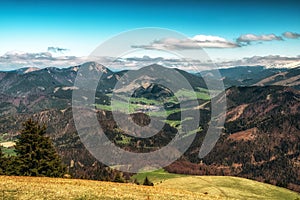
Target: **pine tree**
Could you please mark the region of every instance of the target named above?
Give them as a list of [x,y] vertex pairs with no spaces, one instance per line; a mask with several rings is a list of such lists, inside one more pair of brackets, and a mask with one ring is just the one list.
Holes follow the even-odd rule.
[[153,186],[154,184],[149,180],[147,176],[146,176],[144,180],[143,185],[148,186]]
[[20,137],[15,146],[17,156],[15,160],[15,167],[14,172],[16,175],[35,176],[61,177],[65,174],[65,167],[62,162],[55,149],[49,137],[45,137],[46,129],[45,125],[41,126],[36,122],[30,119],[23,124],[24,127],[21,131]]

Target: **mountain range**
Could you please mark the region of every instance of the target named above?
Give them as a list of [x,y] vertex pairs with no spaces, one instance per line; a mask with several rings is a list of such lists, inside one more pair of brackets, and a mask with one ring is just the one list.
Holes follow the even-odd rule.
[[[179,173],[205,175],[229,175],[245,177],[300,191],[300,128],[299,124],[300,114],[300,67],[290,69],[266,68],[262,66],[249,67],[244,66],[218,70],[226,88],[227,110],[225,124],[221,137],[211,152],[202,159],[198,158],[198,154],[210,121],[211,110],[210,97],[203,77],[212,81],[217,78],[215,69],[194,74],[176,69],[190,84],[197,94],[200,115],[199,128],[191,134],[196,134],[194,142],[180,159],[165,168],[169,171]],[[163,85],[169,80],[156,80],[150,79],[145,83],[146,77],[140,77],[134,80],[130,87],[126,86],[128,90],[136,88],[131,97],[132,110],[130,114],[135,121],[141,124],[147,124],[148,117],[146,112],[152,112],[151,119],[165,123],[164,127],[156,136],[146,139],[126,135],[124,131],[119,129],[111,113],[110,104],[111,95],[116,84],[129,70],[114,72],[97,63],[90,62],[82,65],[66,68],[47,68],[43,69],[27,68],[0,73],[0,134],[3,141],[13,141],[18,138],[18,134],[24,120],[31,117],[48,126],[47,132],[54,142],[58,152],[62,157],[72,175],[79,178],[100,179],[105,179],[105,175],[110,174],[112,170],[96,160],[85,148],[78,136],[72,116],[71,102],[75,79],[79,69],[85,68],[97,75],[102,74],[101,83],[97,86],[95,105],[98,118],[101,125],[109,139],[121,147],[129,151],[147,152],[155,150],[169,143],[176,134],[180,126],[180,112],[180,105],[176,96],[180,94],[186,103],[190,101],[190,93],[180,88],[173,91]],[[167,121],[162,121],[162,116],[158,105],[162,103],[167,112]],[[164,67],[157,65],[150,65],[145,69],[163,71]],[[125,97],[121,90],[117,95],[121,103]],[[221,102],[222,98],[217,94],[215,102]],[[121,113],[125,118],[127,113]],[[158,82],[163,84],[152,84]]]

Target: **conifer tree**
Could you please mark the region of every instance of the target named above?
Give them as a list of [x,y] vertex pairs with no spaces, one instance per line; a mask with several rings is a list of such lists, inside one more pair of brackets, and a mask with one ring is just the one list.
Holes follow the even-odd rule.
[[153,186],[154,184],[149,180],[147,176],[146,176],[144,180],[143,185],[148,186]]
[[45,137],[46,129],[45,125],[41,126],[36,122],[30,119],[23,124],[23,127],[19,139],[16,143],[15,149],[16,149],[17,156],[15,160],[15,170],[16,175],[35,176],[61,177],[65,174],[65,167],[62,162],[55,149],[49,137]]

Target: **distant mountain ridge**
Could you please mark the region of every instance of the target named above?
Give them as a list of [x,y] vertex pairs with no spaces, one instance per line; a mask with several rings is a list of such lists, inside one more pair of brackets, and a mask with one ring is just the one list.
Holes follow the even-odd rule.
[[[75,79],[80,68],[84,68],[93,72],[94,78],[101,80],[98,84],[97,91],[98,96],[102,97],[98,100],[101,104],[101,98],[106,94],[111,92],[122,75],[129,71],[126,71],[113,72],[104,66],[94,62],[89,62],[78,66],[66,68],[56,68],[52,67],[41,69],[29,69],[27,68],[5,72],[0,72],[0,110],[13,113],[18,112],[35,112],[39,110],[54,108],[63,108],[70,104]],[[202,87],[206,87],[204,80],[200,77],[193,75],[181,70],[176,69],[185,79],[189,80],[193,88]],[[165,68],[158,65],[152,65],[147,67],[151,70],[161,70]],[[157,80],[148,80],[149,83],[153,82],[157,82]],[[140,79],[136,84],[143,80],[143,78]],[[88,82],[90,77],[85,80]],[[168,81],[166,79],[159,81]],[[100,74],[102,75],[100,79]]]
[[218,69],[220,70],[207,70],[197,74],[201,75],[213,80],[217,77],[217,73],[219,72],[226,88],[233,86],[244,86],[261,85],[259,86],[273,85],[290,86],[299,89],[300,84],[299,79],[300,81],[300,66],[293,68],[267,68],[263,66],[237,66],[237,67]]
[[[34,86],[34,83],[41,88],[52,90],[54,86],[72,86],[79,68],[84,67],[90,68],[97,73],[104,73],[104,79],[112,78],[112,81],[101,84],[105,88],[98,88],[104,93],[111,91],[115,83],[122,75],[131,70],[127,70],[114,72],[103,66],[97,63],[90,62],[81,65],[67,68],[59,68],[51,67],[39,69],[39,68],[32,67],[9,71],[0,71],[0,85],[4,87],[0,88],[0,93],[18,92],[18,90],[13,87],[21,88],[20,85],[25,86]],[[192,74],[179,69],[175,69],[185,77],[195,87],[202,87],[206,88],[206,83],[200,76],[204,77],[208,80],[213,80],[217,77],[217,73],[220,73],[221,78],[224,83],[225,88],[233,86],[245,86],[258,85],[262,86],[269,85],[275,85],[290,86],[299,89],[300,81],[300,66],[292,68],[267,68],[263,66],[236,66],[238,67],[224,68],[204,71],[197,73],[198,79]],[[156,67],[154,65],[148,67]]]

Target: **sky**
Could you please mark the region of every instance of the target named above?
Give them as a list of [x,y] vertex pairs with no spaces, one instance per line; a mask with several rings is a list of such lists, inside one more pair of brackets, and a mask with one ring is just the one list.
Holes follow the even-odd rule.
[[106,1],[87,0],[83,1],[76,0],[26,1],[6,0],[8,1],[0,1],[0,70],[6,70],[14,68],[25,67],[31,63],[38,67],[44,67],[38,65],[50,65],[61,66],[77,64],[81,62],[100,44],[110,38],[123,32],[134,29],[146,27],[156,27],[170,29],[185,35],[187,40],[174,41],[167,38],[163,38],[148,44],[143,44],[135,48],[142,48],[171,47],[183,50],[202,47],[212,60],[219,63],[230,63],[234,65],[234,61],[242,62],[252,58],[258,60],[257,57],[267,58],[263,62],[269,62],[271,58],[279,62],[288,60],[298,62],[300,58],[300,1],[267,1],[261,2],[256,0],[243,2],[235,1],[193,1],[189,0],[181,1],[159,1],[151,0],[139,1],[135,0],[123,1],[112,0]]

